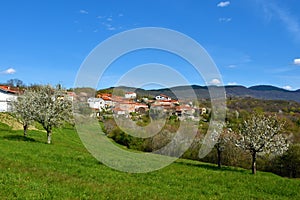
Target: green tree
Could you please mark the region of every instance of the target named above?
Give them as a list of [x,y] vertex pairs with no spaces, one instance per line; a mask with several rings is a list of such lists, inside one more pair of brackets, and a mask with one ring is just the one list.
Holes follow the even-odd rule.
[[261,115],[257,115],[253,114],[250,118],[243,123],[241,129],[239,133],[239,137],[236,141],[236,145],[244,150],[249,151],[252,157],[252,173],[256,175],[256,162],[257,154],[282,154],[288,150],[289,143],[286,136],[282,134],[284,123],[279,121],[276,115],[269,116]]
[[25,86],[22,80],[16,79],[10,79],[7,81],[7,85],[11,86],[12,87],[24,87]]
[[219,133],[215,131],[213,133],[211,136],[213,141],[215,142],[215,147],[217,151],[217,160],[218,168],[221,168],[222,153],[225,149],[227,144],[228,143],[234,138],[231,129],[226,127],[222,125],[221,126],[223,127],[219,128],[223,130],[221,131],[223,132]]

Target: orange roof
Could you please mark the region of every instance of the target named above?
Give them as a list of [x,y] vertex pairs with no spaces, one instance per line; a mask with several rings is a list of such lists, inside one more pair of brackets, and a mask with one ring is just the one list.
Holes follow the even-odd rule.
[[106,96],[103,96],[102,99],[106,101],[111,101],[111,98]]
[[98,99],[99,98],[108,97],[112,97],[112,94],[106,93],[101,93],[97,94]]
[[148,105],[139,103],[135,103],[135,106],[144,107],[148,107]]
[[115,111],[124,111],[124,110],[118,107],[112,109]]
[[176,106],[176,110],[179,110],[177,111],[182,110],[192,110],[194,109],[189,106]]
[[10,86],[1,85],[0,88],[0,89],[10,93],[14,93],[15,94],[20,93],[19,89],[10,87]]
[[75,97],[76,95],[76,93],[74,92],[67,92],[67,95]]

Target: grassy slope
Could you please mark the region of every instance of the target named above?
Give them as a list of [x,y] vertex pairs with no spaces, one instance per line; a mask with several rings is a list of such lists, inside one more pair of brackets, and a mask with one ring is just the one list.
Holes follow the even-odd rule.
[[22,131],[11,130],[8,126],[0,123],[0,199],[300,199],[299,189],[300,185],[300,180],[293,180],[279,177],[273,174],[260,172],[255,176],[251,175],[249,171],[227,167],[220,170],[213,165],[180,159],[175,163],[161,170],[145,174],[132,174],[115,171],[101,164],[86,151],[74,130],[70,129],[55,130],[52,145],[48,145],[44,143],[46,139],[45,133],[38,131],[29,131],[29,139],[25,140],[22,136]]

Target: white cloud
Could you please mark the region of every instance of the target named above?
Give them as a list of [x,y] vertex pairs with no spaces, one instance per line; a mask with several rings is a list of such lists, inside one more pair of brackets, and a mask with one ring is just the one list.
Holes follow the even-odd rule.
[[84,10],[80,10],[79,13],[82,14],[88,14],[88,11]]
[[230,5],[230,1],[223,1],[225,2],[221,2],[217,4],[217,7],[226,7]]
[[288,85],[286,86],[284,86],[283,89],[290,90],[292,90],[292,87]]
[[121,13],[117,16],[122,17],[125,15],[122,13]]
[[295,60],[294,58],[294,65],[299,65],[300,67],[300,58],[296,58]]
[[107,17],[107,21],[112,21],[113,19],[109,17],[108,19]]
[[10,68],[1,72],[3,74],[15,74],[16,72],[16,70],[12,68]]
[[219,22],[230,22],[232,19],[233,18],[219,18]]
[[237,85],[237,83],[235,82],[229,82],[228,85],[232,86],[233,85]]
[[212,79],[209,83],[212,85],[220,85],[221,83],[222,82],[218,79]]

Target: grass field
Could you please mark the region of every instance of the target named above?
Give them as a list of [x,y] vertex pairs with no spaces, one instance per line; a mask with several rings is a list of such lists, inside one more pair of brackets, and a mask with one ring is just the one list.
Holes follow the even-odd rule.
[[12,130],[8,125],[0,123],[0,199],[300,199],[300,180],[294,180],[280,177],[270,173],[259,172],[256,176],[251,175],[250,171],[242,169],[227,167],[220,170],[214,165],[199,162],[180,159],[166,168],[154,172],[143,174],[131,174],[113,170],[100,163],[89,154],[83,146],[74,129],[68,128],[55,130],[53,136],[53,144],[49,145],[45,143],[46,139],[45,133],[37,130],[30,130],[28,139],[23,138],[21,130]]

